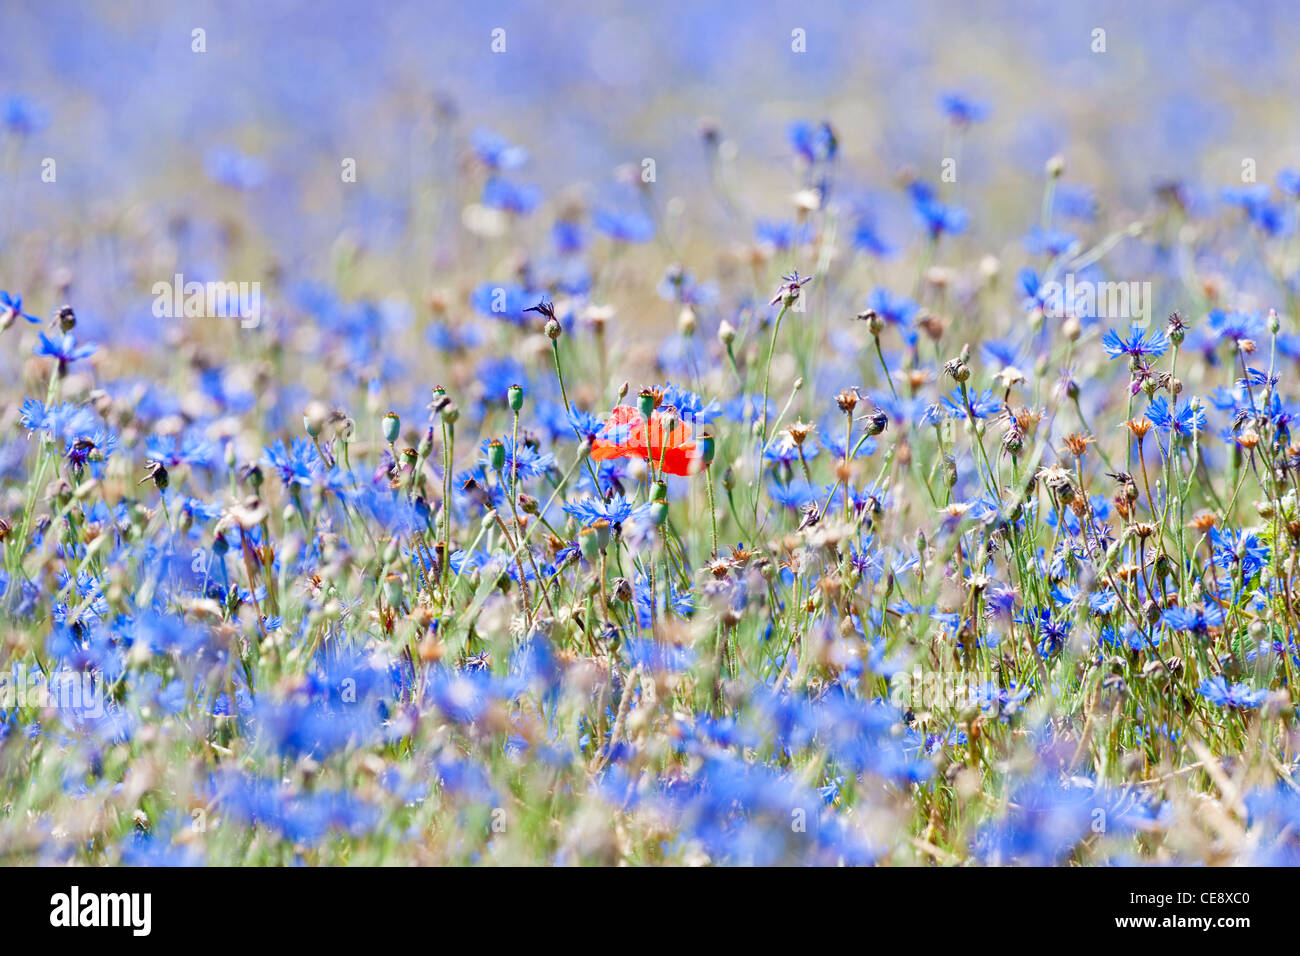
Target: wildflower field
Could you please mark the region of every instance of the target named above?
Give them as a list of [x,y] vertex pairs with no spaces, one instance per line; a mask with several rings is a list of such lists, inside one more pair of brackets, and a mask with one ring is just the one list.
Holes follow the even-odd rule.
[[1300,672],[1300,412],[1300,143],[1293,130],[1295,28],[1281,4],[1024,11],[668,4],[654,15],[631,3],[455,9],[401,3],[381,12],[333,2],[310,6],[15,5],[0,15],[8,63],[0,89],[0,863],[119,865],[915,865],[1288,864],[1300,858],[1294,677]]

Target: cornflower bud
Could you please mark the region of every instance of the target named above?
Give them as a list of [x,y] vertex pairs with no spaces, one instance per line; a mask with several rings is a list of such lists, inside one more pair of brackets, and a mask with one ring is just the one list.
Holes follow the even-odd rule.
[[873,336],[878,337],[884,329],[885,323],[875,310],[868,309],[861,312],[857,313],[857,319],[864,321],[867,325],[868,330]]
[[969,367],[961,358],[948,361],[944,367],[944,372],[959,383],[963,383],[970,379],[971,371]]

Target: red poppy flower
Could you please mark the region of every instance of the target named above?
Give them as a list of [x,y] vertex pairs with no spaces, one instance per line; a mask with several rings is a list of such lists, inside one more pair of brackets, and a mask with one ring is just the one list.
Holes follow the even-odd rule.
[[617,405],[594,440],[591,456],[598,461],[626,457],[649,459],[665,473],[683,476],[692,474],[709,465],[702,447],[694,438],[692,426],[675,419],[671,428],[665,425],[666,415],[660,411],[653,411],[648,425],[644,416],[633,406]]

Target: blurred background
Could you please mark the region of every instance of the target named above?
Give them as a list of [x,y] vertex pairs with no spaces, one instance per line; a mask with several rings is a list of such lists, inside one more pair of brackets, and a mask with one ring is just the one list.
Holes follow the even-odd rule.
[[[469,3],[225,0],[208,3],[119,2],[92,4],[9,1],[0,12],[3,287],[26,292],[28,309],[48,318],[67,294],[78,300],[84,336],[153,343],[162,329],[149,313],[151,283],[181,270],[194,279],[336,278],[340,244],[388,259],[388,266],[346,291],[418,301],[446,280],[458,302],[575,209],[645,212],[642,160],[655,160],[652,212],[673,244],[663,260],[688,258],[693,238],[719,243],[752,241],[756,222],[788,219],[801,168],[789,125],[830,121],[838,138],[834,199],[870,223],[886,248],[905,248],[917,235],[899,173],[938,182],[944,157],[958,159],[946,197],[971,213],[954,258],[1015,249],[1039,217],[1046,160],[1063,155],[1075,219],[1121,226],[1149,206],[1155,189],[1176,180],[1193,215],[1241,180],[1243,159],[1253,159],[1262,184],[1300,156],[1293,116],[1300,78],[1292,63],[1300,26],[1284,2],[1102,3],[617,2]],[[486,177],[471,152],[472,134],[484,128],[527,150],[508,161],[509,243],[484,246],[504,229],[474,204]],[[956,92],[977,110],[968,131],[939,105]],[[354,159],[357,182],[343,183],[340,168]],[[56,182],[42,182],[45,159],[55,160]]]

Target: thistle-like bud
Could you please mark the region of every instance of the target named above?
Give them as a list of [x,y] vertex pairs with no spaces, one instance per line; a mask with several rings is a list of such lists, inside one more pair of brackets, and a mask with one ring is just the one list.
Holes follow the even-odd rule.
[[868,331],[874,336],[878,337],[884,329],[885,323],[883,318],[873,309],[868,309],[861,312],[857,313],[857,319],[864,321],[867,325]]
[[964,360],[959,358],[951,360],[945,364],[944,371],[955,381],[959,383],[964,383],[971,377],[971,370]]

